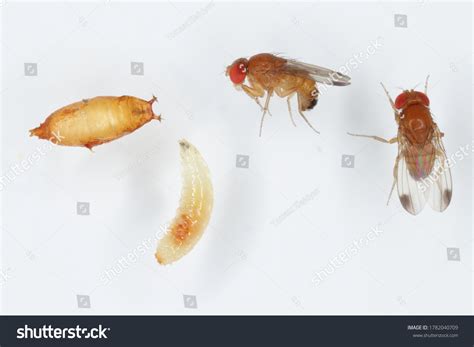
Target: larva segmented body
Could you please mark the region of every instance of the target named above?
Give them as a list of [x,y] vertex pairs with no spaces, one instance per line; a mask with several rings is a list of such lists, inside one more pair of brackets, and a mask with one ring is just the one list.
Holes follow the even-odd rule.
[[191,251],[203,234],[209,222],[213,206],[213,189],[209,170],[206,163],[197,149],[191,144],[185,140],[180,140],[180,151],[183,183],[180,203],[175,217],[168,229],[166,234],[159,242],[155,257],[160,264],[169,264],[178,260]]

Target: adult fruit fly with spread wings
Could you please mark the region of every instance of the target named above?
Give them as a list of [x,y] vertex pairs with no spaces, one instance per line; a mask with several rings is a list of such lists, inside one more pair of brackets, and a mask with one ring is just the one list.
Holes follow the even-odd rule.
[[382,86],[389,99],[395,114],[395,119],[398,125],[398,135],[394,138],[387,140],[377,136],[351,134],[349,135],[366,137],[390,144],[398,142],[398,153],[394,168],[394,180],[390,194],[389,200],[396,183],[400,201],[405,210],[414,215],[418,214],[428,202],[434,210],[441,212],[447,208],[452,198],[452,179],[448,161],[442,139],[444,135],[434,121],[429,107],[430,101],[427,95],[428,76],[426,80],[424,93],[412,89],[404,91],[393,101],[384,85]]
[[[296,126],[293,117],[290,104],[291,97],[296,94],[298,101],[298,112],[304,120],[315,132],[319,133],[311,124],[306,117],[303,112],[312,109],[317,103],[320,92],[317,87],[317,82],[337,86],[345,86],[350,84],[350,77],[326,68],[276,56],[272,54],[262,53],[248,58],[240,58],[234,61],[231,65],[227,67],[226,73],[236,87],[243,89],[246,94],[256,101],[263,111],[260,124],[260,134],[261,136],[264,118],[267,112],[270,114],[268,107],[270,99],[275,92],[281,98],[287,97],[288,109],[292,123]],[[264,96],[266,91],[266,100],[263,107],[258,99]],[[248,85],[244,84],[246,78],[248,81]]]

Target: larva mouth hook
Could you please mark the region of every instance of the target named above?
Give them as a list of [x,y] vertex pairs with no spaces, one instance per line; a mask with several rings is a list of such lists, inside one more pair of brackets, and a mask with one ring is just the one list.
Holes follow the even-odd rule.
[[179,145],[184,148],[187,149],[191,148],[190,147],[190,144],[184,139],[183,139],[179,141]]

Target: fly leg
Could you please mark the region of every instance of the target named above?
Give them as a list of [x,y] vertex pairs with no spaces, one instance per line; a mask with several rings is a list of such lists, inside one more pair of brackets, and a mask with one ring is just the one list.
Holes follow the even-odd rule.
[[252,87],[242,84],[242,88],[246,94],[254,100],[260,107],[263,111],[263,108],[259,101],[258,97],[262,97],[264,96],[264,92],[263,88],[253,87]]
[[393,172],[394,178],[393,182],[389,195],[387,202],[387,206],[388,205],[394,189],[397,182],[397,176],[399,161],[400,158],[398,154],[397,156]]
[[291,97],[295,94],[293,93],[287,97],[288,110],[289,112],[290,118],[292,123],[296,128],[296,124],[294,120],[291,108],[291,106],[290,101]]
[[347,134],[352,136],[370,138],[380,142],[391,144],[398,142],[398,137],[395,137],[391,139],[387,140],[381,137],[377,136],[365,135],[349,133],[349,131]]
[[[381,137],[377,136],[365,135],[349,133],[349,131],[347,134],[352,136],[370,138],[375,140],[381,142],[389,144],[397,143],[398,141],[398,137],[395,137],[391,139],[387,140]],[[398,155],[396,159],[395,165],[393,171],[394,179],[389,195],[387,202],[387,206],[388,205],[397,181],[398,164],[399,162],[400,156]]]
[[263,113],[261,119],[259,135],[261,137],[263,125],[264,117],[267,112],[268,112],[268,108],[270,99],[273,94],[273,90],[269,90],[268,92],[267,90],[267,95],[265,105],[263,109]]
[[297,93],[298,97],[298,109],[299,113],[304,120],[312,130],[319,134],[319,131],[316,130],[309,121],[303,113],[302,105],[302,101],[299,93],[298,95]]
[[428,82],[430,75],[428,75],[425,82],[424,90],[424,94],[427,95]]
[[434,130],[435,136],[438,136],[440,138],[444,137],[445,135],[444,133],[440,131],[440,130],[435,123]]
[[296,124],[294,120],[291,108],[290,100],[293,95],[295,94],[296,90],[295,88],[290,89],[286,90],[283,90],[283,88],[278,89],[278,87],[275,91],[278,96],[282,98],[287,97],[287,101],[288,109],[290,117],[292,123],[296,128]]
[[[252,86],[248,86],[244,84],[241,85],[242,88],[247,95],[255,101],[262,111],[266,110],[265,109],[261,104],[259,100],[259,98],[264,96],[265,94],[265,89],[259,84],[250,82]],[[271,117],[271,112],[267,109],[268,112]]]

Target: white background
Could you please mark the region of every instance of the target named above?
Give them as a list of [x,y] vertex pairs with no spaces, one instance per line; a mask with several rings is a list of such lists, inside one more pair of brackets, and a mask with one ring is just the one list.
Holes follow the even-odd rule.
[[[2,3],[2,173],[47,143],[27,134],[58,107],[99,95],[132,95],[148,100],[153,93],[159,98],[154,111],[163,115],[164,122],[152,122],[128,136],[90,151],[80,148],[54,147],[2,190],[2,270],[9,275],[1,284],[3,314],[470,314],[472,310],[472,153],[453,167],[454,192],[451,206],[441,215],[427,208],[414,218],[401,209],[396,193],[386,207],[397,146],[346,136],[347,131],[393,137],[397,131],[390,106],[378,82],[384,81],[394,98],[402,88],[411,88],[431,74],[428,93],[436,122],[445,134],[445,145],[449,156],[472,142],[472,60],[471,5],[446,3],[329,3],[307,4],[283,3],[174,3],[115,4],[108,2],[84,4],[22,4]],[[257,137],[261,111],[250,98],[234,89],[223,71],[234,59],[262,52],[276,52],[311,63],[337,69],[358,56],[360,62],[351,68],[352,86],[324,91],[317,106],[306,114],[322,135],[316,135],[297,116],[297,129],[291,125],[284,99],[273,98],[270,105],[273,116],[266,119],[262,138]],[[180,194],[180,173],[177,140],[186,138],[200,150],[211,169],[215,192],[215,205],[210,225],[196,248],[179,262],[169,267],[158,266],[153,256],[155,245],[106,285],[100,277],[173,218]],[[383,232],[317,285],[311,280],[354,241],[364,237],[378,224]],[[91,309],[79,309],[76,300],[76,294],[90,295]],[[236,154],[250,155],[250,169],[236,168]],[[182,294],[196,295],[198,309],[185,309]],[[26,62],[38,63],[38,77],[23,76]],[[394,28],[394,14],[407,14],[408,28]],[[130,62],[144,62],[144,76],[130,75]],[[90,202],[90,216],[77,216],[76,202]],[[447,247],[460,247],[461,262],[447,260]],[[342,154],[355,155],[355,169],[341,167]],[[374,51],[369,48],[378,40],[383,44]],[[317,189],[318,193],[312,200],[304,197]]]

